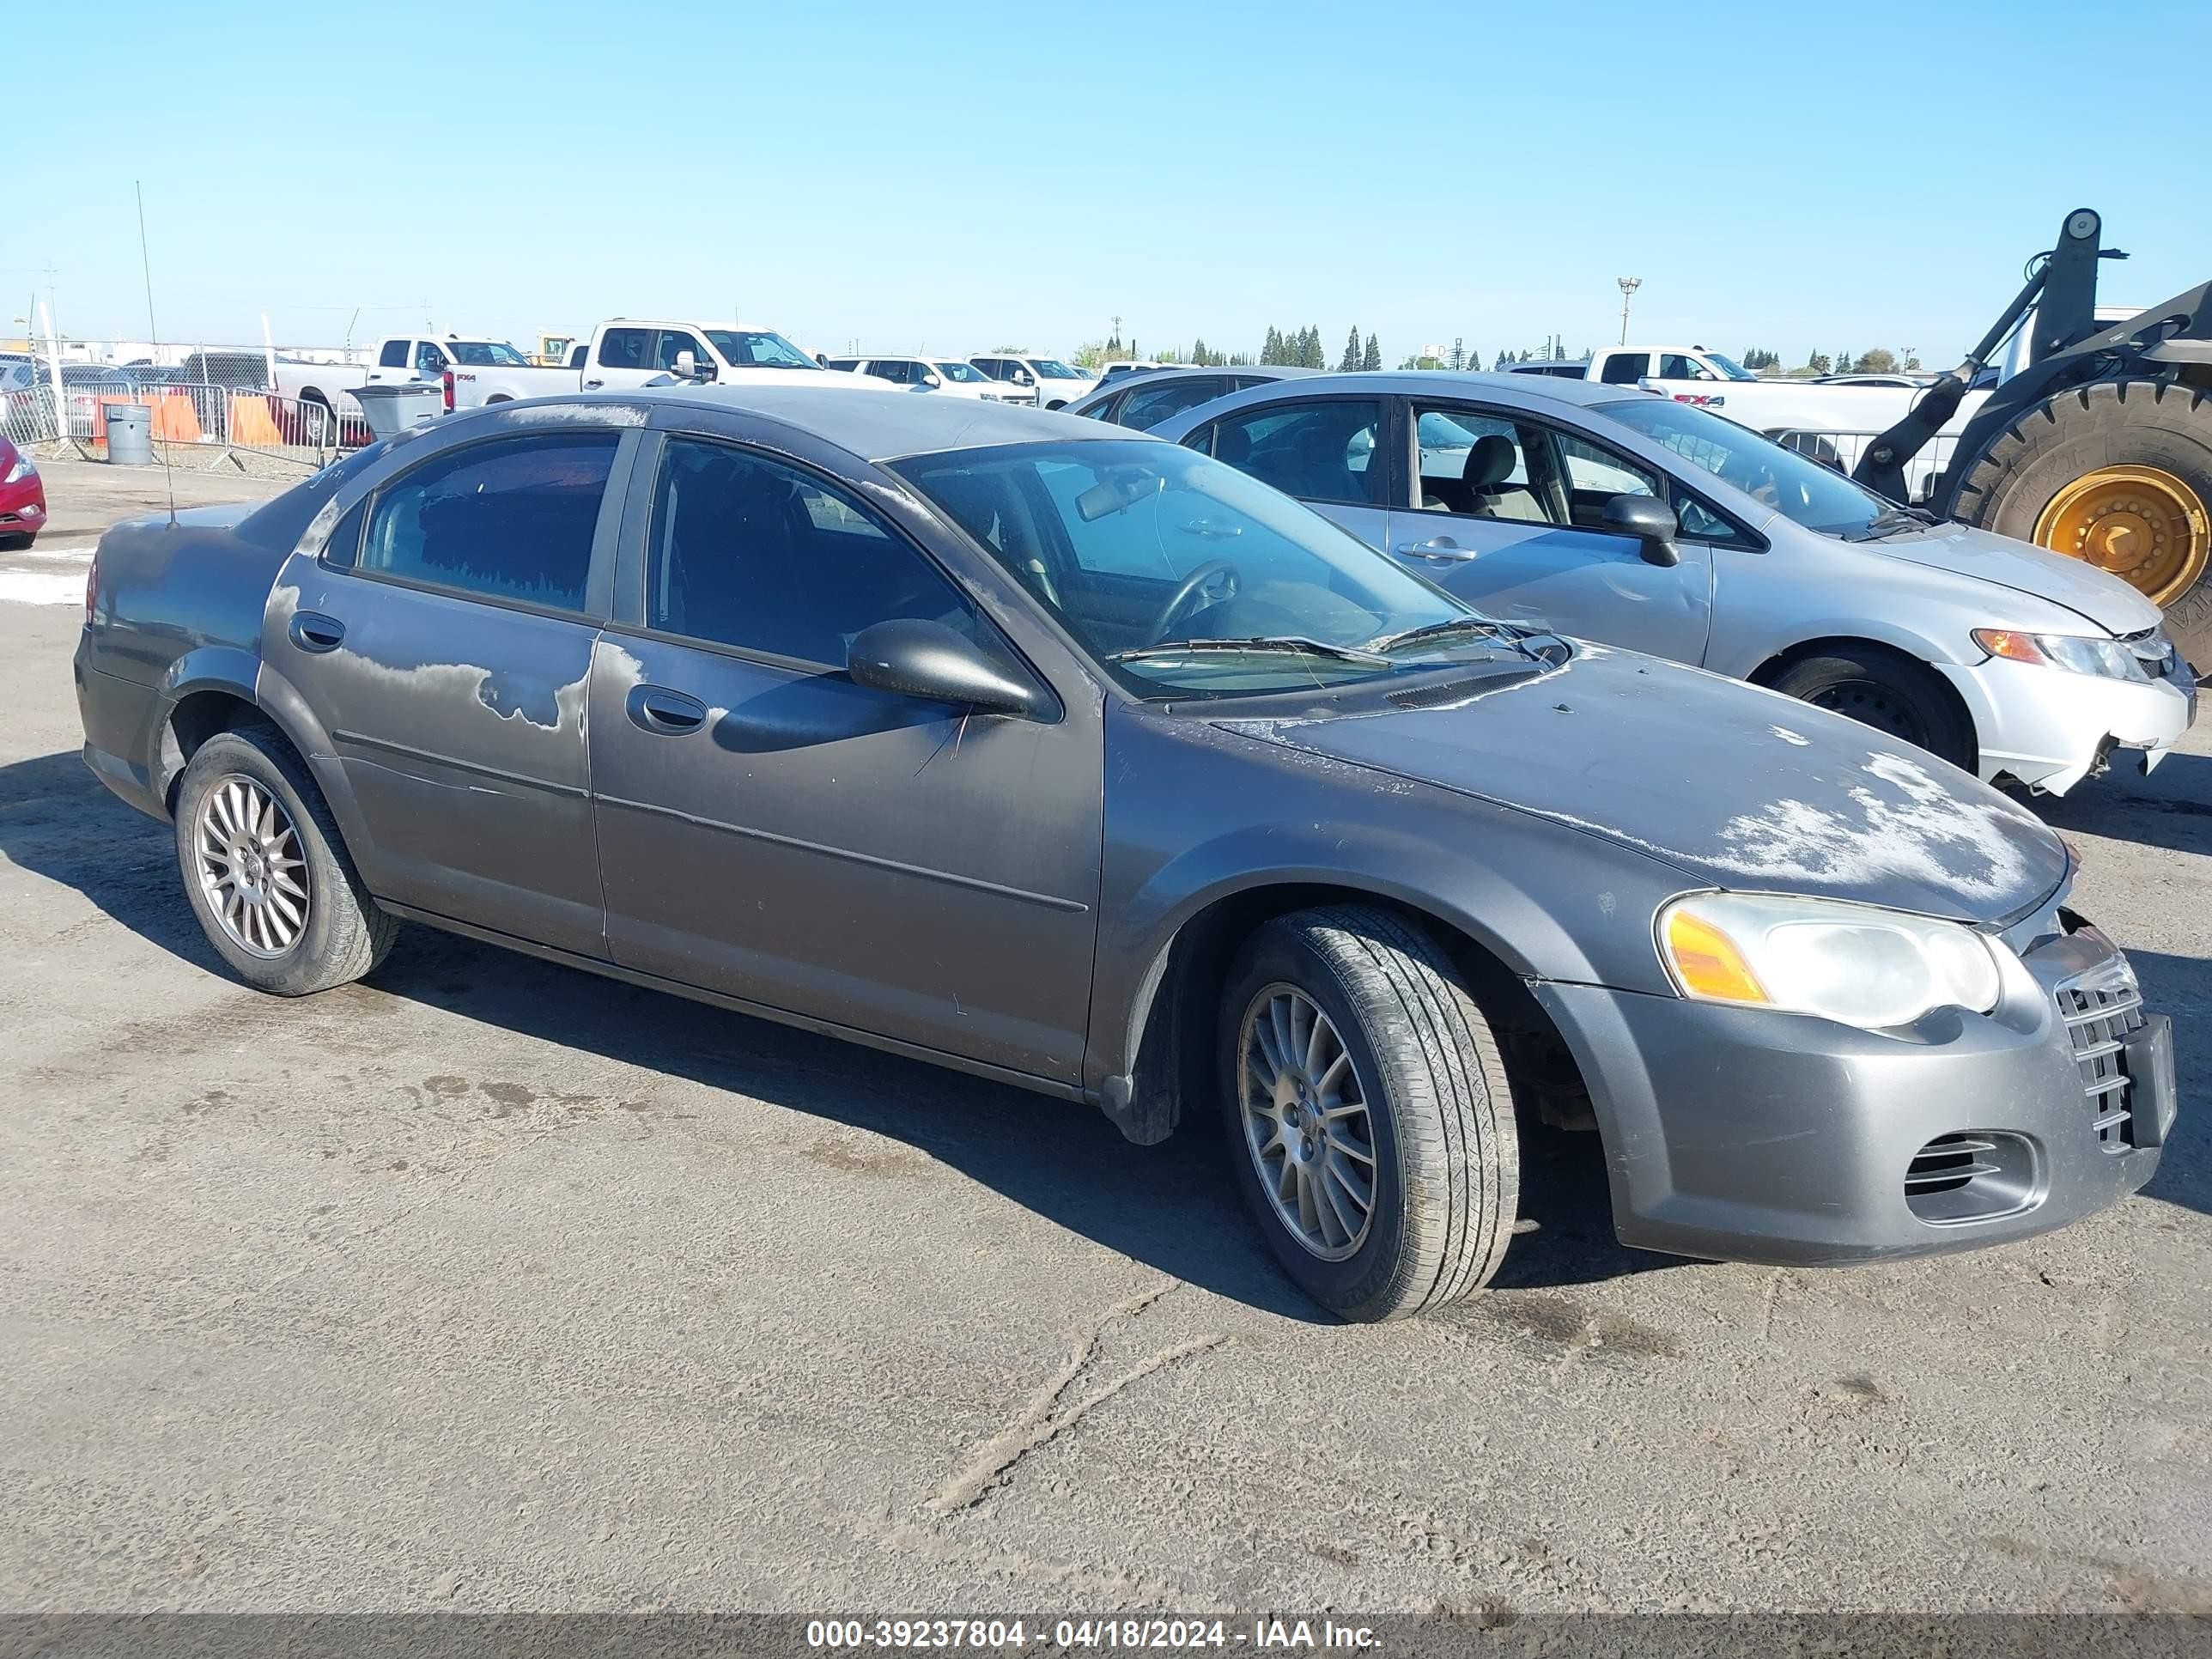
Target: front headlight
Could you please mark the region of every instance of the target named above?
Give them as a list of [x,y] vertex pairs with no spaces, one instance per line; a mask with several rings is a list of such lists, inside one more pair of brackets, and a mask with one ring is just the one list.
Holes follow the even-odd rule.
[[2024,663],[2055,666],[2081,674],[2146,682],[2151,678],[2143,664],[2129,647],[2112,638],[2035,634],[2001,629],[1974,629],[1974,642],[1992,656]]
[[1686,997],[1817,1016],[1871,1030],[1905,1025],[1936,1009],[1950,1006],[1980,1013],[1995,1008],[2002,976],[1993,941],[1962,925],[1839,901],[1770,896],[1707,893],[1676,899],[1658,913],[1656,932],[1661,954],[1678,989]]
[[11,484],[37,476],[37,470],[29,455],[19,452],[15,462],[0,482]]

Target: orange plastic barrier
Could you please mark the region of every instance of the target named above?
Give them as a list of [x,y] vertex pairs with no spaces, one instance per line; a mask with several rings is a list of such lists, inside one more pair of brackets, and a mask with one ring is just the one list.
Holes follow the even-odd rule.
[[229,443],[249,447],[274,447],[281,446],[283,441],[271,409],[271,401],[265,397],[238,392],[231,398]]
[[102,395],[97,398],[93,419],[92,442],[106,442],[106,411],[109,404],[143,403],[151,407],[150,436],[155,441],[176,442],[199,442],[204,435],[191,397],[184,395]]

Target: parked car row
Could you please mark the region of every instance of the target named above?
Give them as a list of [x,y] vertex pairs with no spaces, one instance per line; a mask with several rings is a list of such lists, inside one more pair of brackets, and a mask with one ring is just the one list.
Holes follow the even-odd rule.
[[[2146,1008],[2128,959],[2072,906],[2070,852],[2027,809],[1832,696],[1813,708],[1681,663],[1749,660],[1799,617],[1929,612],[1929,648],[1983,641],[1942,686],[2125,717],[2187,701],[2186,669],[2146,652],[2141,617],[2083,569],[2073,610],[2008,598],[2008,544],[1938,530],[1702,411],[1594,383],[1410,374],[1285,377],[1184,411],[1164,434],[981,401],[828,391],[850,377],[799,369],[774,385],[652,386],[462,412],[364,450],[259,507],[118,526],[97,551],[75,672],[90,766],[126,802],[173,825],[184,901],[231,972],[275,994],[315,994],[371,971],[409,920],[1097,1107],[1139,1144],[1216,1114],[1237,1186],[1279,1262],[1318,1304],[1355,1320],[1438,1308],[1490,1281],[1522,1215],[1520,1145],[1541,1122],[1594,1135],[1624,1243],[1698,1256],[1814,1266],[1970,1248],[2047,1231],[2118,1201],[2153,1176],[2177,1113],[2169,1021]],[[1657,655],[1569,638],[1649,620]]]

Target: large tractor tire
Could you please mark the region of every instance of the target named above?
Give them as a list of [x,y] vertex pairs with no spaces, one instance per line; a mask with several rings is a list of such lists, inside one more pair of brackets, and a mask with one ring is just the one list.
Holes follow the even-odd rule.
[[2162,380],[2130,377],[2063,391],[2029,410],[1969,467],[1958,490],[1954,515],[1963,521],[2079,557],[2126,580],[2165,610],[2169,636],[2201,672],[2212,671],[2212,392]]

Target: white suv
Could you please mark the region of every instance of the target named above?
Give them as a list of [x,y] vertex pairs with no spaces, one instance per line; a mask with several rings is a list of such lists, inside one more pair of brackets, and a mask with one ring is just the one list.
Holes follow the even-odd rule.
[[1014,397],[1048,409],[1058,409],[1085,397],[1097,386],[1097,380],[1055,358],[1018,355],[994,354],[972,356],[968,361],[989,378],[1007,386]]
[[929,359],[918,356],[833,356],[822,359],[824,367],[833,370],[869,374],[898,386],[990,402],[1029,402],[1014,387],[1000,386],[968,362],[957,359]]

